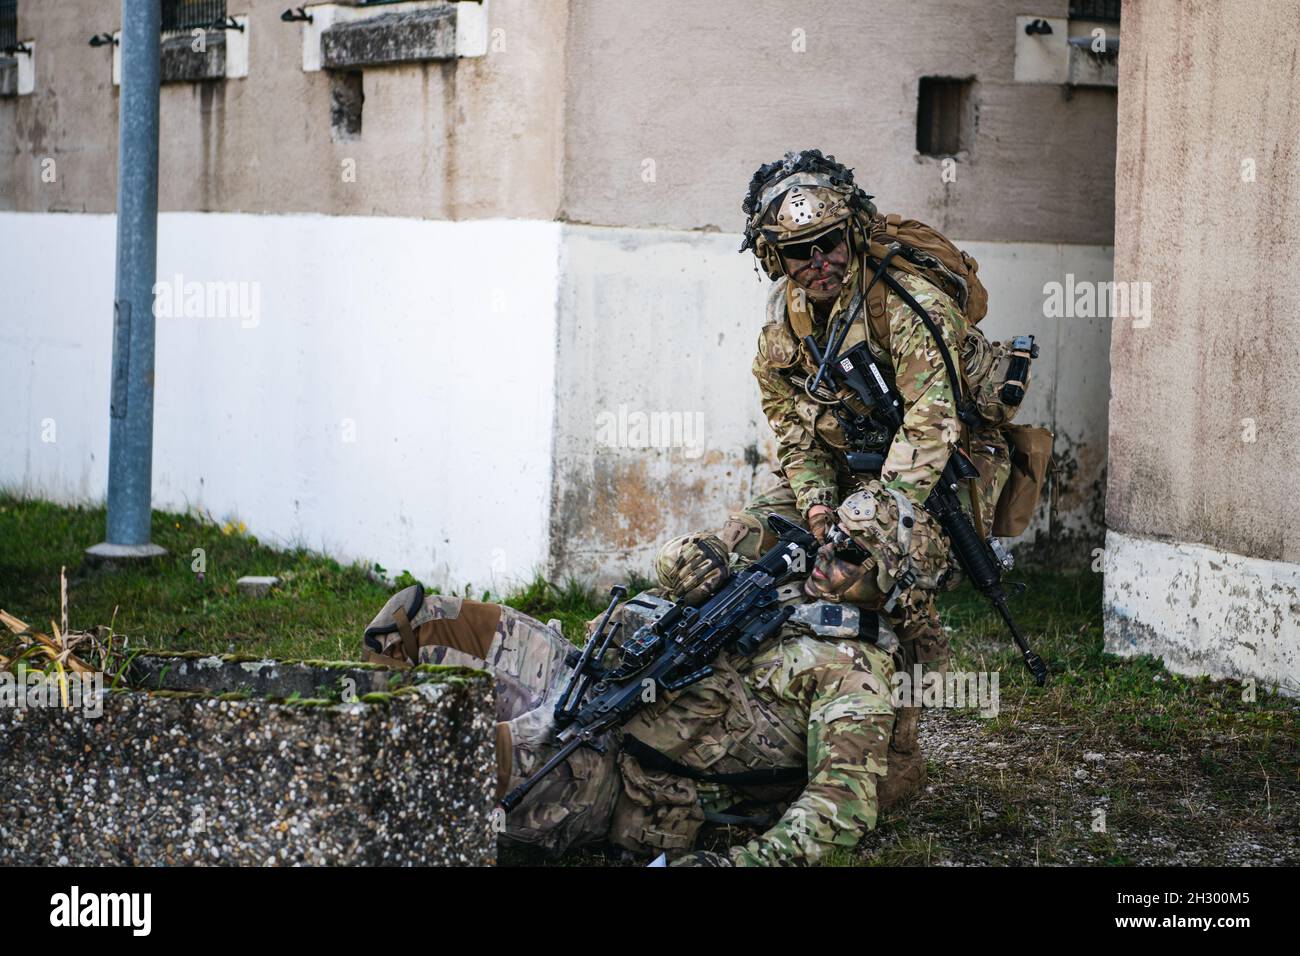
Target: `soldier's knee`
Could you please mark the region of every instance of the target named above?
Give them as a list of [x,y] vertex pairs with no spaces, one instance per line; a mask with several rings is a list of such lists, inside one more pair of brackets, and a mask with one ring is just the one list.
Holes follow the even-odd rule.
[[756,515],[744,512],[731,516],[718,536],[729,552],[749,561],[757,560],[776,540],[767,529],[764,521]]

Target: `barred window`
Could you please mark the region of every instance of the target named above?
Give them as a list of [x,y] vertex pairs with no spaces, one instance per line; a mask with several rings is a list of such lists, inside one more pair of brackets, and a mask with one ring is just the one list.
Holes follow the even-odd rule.
[[188,31],[197,28],[213,27],[224,22],[227,15],[227,0],[162,0],[161,15],[162,32]]
[[17,26],[17,0],[0,0],[0,53],[8,54],[18,47]]
[[1119,22],[1121,18],[1121,0],[1070,0],[1068,14],[1070,19],[1080,19],[1102,21]]

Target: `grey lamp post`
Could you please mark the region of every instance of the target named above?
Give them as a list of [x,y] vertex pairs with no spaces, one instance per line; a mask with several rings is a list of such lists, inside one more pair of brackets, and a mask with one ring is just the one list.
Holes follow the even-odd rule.
[[150,542],[155,320],[153,309],[156,260],[158,176],[161,0],[123,0],[118,175],[116,280],[111,391],[107,527],[107,540],[86,550],[94,559],[123,560],[156,557],[166,550]]

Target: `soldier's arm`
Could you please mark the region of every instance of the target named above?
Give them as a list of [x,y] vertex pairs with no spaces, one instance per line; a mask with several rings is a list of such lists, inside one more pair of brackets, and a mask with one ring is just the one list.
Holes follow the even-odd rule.
[[753,364],[753,372],[759,384],[762,409],[774,433],[778,447],[778,457],[782,470],[794,493],[801,514],[818,503],[834,508],[838,503],[838,495],[835,464],[830,451],[817,436],[811,420],[800,414],[800,408],[811,401],[780,374],[768,357],[765,336],[761,336],[758,354]]
[[841,643],[837,659],[814,669],[809,675],[811,697],[808,730],[809,781],[803,792],[775,825],[759,837],[728,852],[734,865],[742,866],[815,864],[835,847],[850,849],[877,823],[877,785],[886,772],[887,749],[894,720],[889,692],[891,675],[887,667],[874,667],[861,648]]
[[[886,487],[902,492],[916,507],[920,507],[937,481],[959,436],[954,395],[941,354],[923,320],[904,301],[891,294],[889,300],[890,350],[895,372],[895,384],[905,406],[903,424],[890,446],[880,478]],[[925,281],[905,275],[901,280],[941,331],[955,363],[959,361],[958,332],[966,323],[950,299]]]

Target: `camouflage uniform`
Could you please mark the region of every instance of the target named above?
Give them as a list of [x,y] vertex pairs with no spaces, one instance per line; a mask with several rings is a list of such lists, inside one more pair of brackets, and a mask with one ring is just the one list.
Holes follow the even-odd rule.
[[[817,636],[795,622],[751,657],[723,653],[716,662],[714,675],[655,702],[603,740],[605,753],[582,747],[539,783],[506,819],[502,839],[558,852],[585,842],[608,840],[636,852],[680,854],[689,851],[708,814],[741,805],[767,812],[772,821],[760,835],[729,849],[730,862],[739,865],[815,863],[834,847],[851,847],[877,822],[877,786],[886,771],[886,755],[893,719],[890,691],[895,662],[885,650],[854,638]],[[543,764],[557,749],[551,712],[571,670],[564,660],[573,647],[557,631],[508,607],[430,595],[409,621],[422,663],[486,663],[498,683],[500,791],[514,787]],[[620,747],[627,734],[692,769],[716,776],[767,768],[806,767],[806,783],[732,787],[648,769]],[[373,660],[404,659],[401,635],[391,634]],[[398,594],[376,621],[403,600]],[[633,601],[655,599],[652,592]]]
[[[783,275],[774,279],[752,369],[760,388],[761,404],[777,442],[778,482],[752,499],[740,513],[733,515],[717,535],[738,561],[753,560],[775,541],[763,520],[769,512],[800,522],[814,505],[837,506],[856,491],[867,487],[905,496],[917,517],[926,516],[923,505],[957,444],[963,444],[981,474],[972,510],[970,482],[963,482],[959,493],[984,537],[991,532],[996,500],[1010,472],[1009,448],[1002,432],[992,427],[971,432],[959,421],[953,387],[934,337],[915,310],[891,289],[878,312],[859,300],[870,269],[860,257],[848,269],[843,288],[825,321],[819,319],[797,286]],[[806,389],[818,366],[803,341],[810,334],[824,351],[837,318],[856,314],[839,352],[864,343],[903,403],[903,422],[888,448],[878,482],[850,471],[845,454],[851,447],[830,404],[817,402]],[[934,575],[932,587],[915,587],[888,615],[902,642],[901,665],[909,671],[916,662],[943,671],[949,656],[948,642],[934,601],[937,589],[955,587],[960,577],[955,567]],[[988,344],[945,292],[908,270],[888,271],[929,315],[962,374],[987,372]],[[892,770],[883,793],[889,800],[918,790],[926,774],[917,740],[919,708],[901,708],[891,742]],[[850,389],[841,388],[837,397],[856,412],[866,412]],[[879,495],[882,513],[888,498]]]
[[[814,504],[834,506],[871,481],[870,476],[855,476],[847,466],[848,442],[830,407],[815,401],[804,392],[803,381],[816,373],[816,366],[801,338],[810,333],[825,344],[828,329],[802,303],[797,288],[784,277],[776,279],[768,300],[768,322],[761,331],[753,371],[759,384],[762,407],[776,438],[781,469],[777,483],[751,500],[739,514],[733,515],[718,536],[739,558],[753,560],[776,541],[762,520],[770,512],[799,521]],[[962,434],[951,386],[939,351],[919,315],[891,291],[882,316],[858,321],[849,330],[841,352],[864,342],[905,404],[903,426],[889,447],[879,480],[883,488],[904,494],[918,513]],[[947,658],[947,644],[931,594],[919,593],[892,615],[901,640],[921,662],[941,662]],[[990,531],[995,501],[1010,467],[1006,439],[993,428],[974,432],[968,440],[971,457],[986,479],[977,485],[984,534]],[[918,276],[898,270],[892,274],[930,314],[956,361],[966,352],[968,329],[962,314],[946,294]],[[843,310],[852,308],[863,266],[859,262],[833,310],[830,325]],[[858,403],[852,393],[844,389],[839,396],[852,407]],[[969,506],[969,484],[964,482],[960,494]],[[949,587],[958,583],[955,573],[944,582]]]

